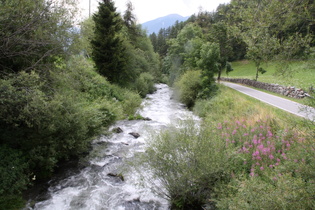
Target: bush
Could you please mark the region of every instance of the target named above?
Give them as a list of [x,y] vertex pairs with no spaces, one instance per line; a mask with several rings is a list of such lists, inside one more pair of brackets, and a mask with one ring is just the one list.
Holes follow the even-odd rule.
[[179,96],[179,100],[183,103],[188,107],[192,107],[194,105],[198,95],[201,90],[201,80],[200,75],[201,77],[201,71],[187,71],[181,76],[179,81],[175,83],[175,87],[177,91]]
[[211,129],[203,129],[199,130],[197,126],[193,125],[194,121],[190,123],[180,126],[180,129],[172,128],[152,138],[146,151],[141,158],[142,162],[139,165],[148,167],[152,173],[152,177],[146,174],[142,174],[147,181],[159,180],[164,187],[153,189],[160,193],[164,192],[163,188],[167,190],[167,195],[170,199],[173,209],[199,209],[204,204],[216,185],[221,182],[229,179],[230,174],[227,168],[230,156],[228,150],[225,150],[225,142],[219,141],[212,134]]
[[155,91],[154,83],[154,79],[152,75],[149,73],[141,73],[139,77],[136,81],[135,84],[135,88],[138,93],[139,91],[139,93],[141,97],[145,97],[147,94],[152,93]]
[[30,183],[28,171],[28,166],[27,162],[20,151],[11,149],[4,145],[0,145],[0,160],[1,158],[0,167],[0,196],[10,195],[17,193],[17,194],[21,193],[21,190],[25,189]]
[[5,196],[0,196],[0,209],[11,210],[23,209],[25,207],[26,203],[26,201],[19,195],[3,195]]

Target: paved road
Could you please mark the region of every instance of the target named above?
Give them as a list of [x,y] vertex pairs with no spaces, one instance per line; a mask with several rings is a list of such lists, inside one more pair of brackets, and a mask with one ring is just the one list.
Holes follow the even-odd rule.
[[296,115],[310,120],[315,121],[315,109],[311,107],[300,104],[287,99],[286,99],[276,96],[260,91],[247,87],[233,83],[225,82],[221,82],[221,83],[238,91],[252,97],[276,107]]

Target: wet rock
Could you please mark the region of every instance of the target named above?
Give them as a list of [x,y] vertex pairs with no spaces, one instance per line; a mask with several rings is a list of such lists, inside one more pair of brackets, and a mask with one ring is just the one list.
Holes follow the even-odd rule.
[[153,120],[147,117],[146,117],[142,119],[145,121],[151,121]]
[[107,143],[108,142],[102,141],[96,142],[97,145],[103,145]]
[[128,134],[132,135],[134,138],[139,138],[140,136],[140,134],[135,132],[132,132]]
[[119,178],[121,181],[124,181],[124,178],[122,174],[120,173],[121,174],[109,173],[108,172],[107,176]]
[[119,127],[112,129],[112,132],[117,133],[122,133],[124,131]]

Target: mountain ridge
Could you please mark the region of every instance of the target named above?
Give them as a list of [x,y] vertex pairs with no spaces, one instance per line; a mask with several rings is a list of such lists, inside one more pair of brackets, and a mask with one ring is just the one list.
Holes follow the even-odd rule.
[[165,16],[154,19],[155,20],[148,21],[142,24],[142,27],[147,30],[147,34],[151,34],[154,33],[158,34],[159,30],[162,28],[167,28],[173,25],[178,21],[180,22],[185,21],[189,18],[189,16],[185,17],[182,16],[177,14],[172,14]]

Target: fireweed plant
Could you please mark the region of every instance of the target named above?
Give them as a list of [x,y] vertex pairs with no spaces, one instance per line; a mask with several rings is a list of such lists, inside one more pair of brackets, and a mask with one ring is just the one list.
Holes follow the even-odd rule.
[[[280,131],[275,132],[271,126],[272,124],[271,120],[264,120],[266,121],[259,120],[255,122],[252,122],[244,120],[238,121],[232,122],[226,122],[218,124],[214,132],[224,140],[227,148],[235,150],[233,164],[238,167],[233,170],[235,170],[247,174],[252,177],[260,176],[264,173],[268,173],[274,171],[274,169],[282,165],[287,161],[291,161],[304,163],[305,159],[290,159],[286,154],[299,143],[303,142],[303,139],[299,139],[296,133],[288,130]],[[278,179],[274,176],[274,180]]]

